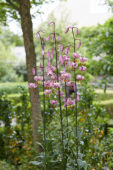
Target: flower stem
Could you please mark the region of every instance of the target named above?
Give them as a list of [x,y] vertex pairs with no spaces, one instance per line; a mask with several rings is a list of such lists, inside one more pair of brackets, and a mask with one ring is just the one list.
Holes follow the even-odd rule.
[[44,106],[43,110],[44,108],[43,117],[43,122],[44,136],[44,141],[45,155],[45,170],[46,170],[46,120],[45,122],[46,118],[45,115],[46,117],[45,112],[45,108],[46,110],[45,105],[45,98],[44,89],[45,91],[44,84],[45,79],[44,74],[44,69],[45,65],[44,60],[44,55],[43,58],[43,108]]
[[[61,98],[60,91],[60,87],[58,87],[58,95],[59,103],[60,117],[61,131],[61,135],[62,139],[61,144],[62,142],[62,155],[63,169],[65,170],[66,169],[65,164],[65,159],[64,144],[64,139],[63,124],[63,117],[62,113]],[[53,32],[54,36],[55,41],[54,39],[54,45],[56,57],[56,66],[57,78],[57,82],[59,82],[59,74],[58,61],[57,46],[56,37],[55,26],[55,22],[54,25],[54,34]]]
[[[45,77],[44,73],[45,69],[45,58],[44,54],[42,55],[43,59],[43,128],[44,142],[44,151],[45,157],[44,166],[44,170],[46,170],[47,169],[46,164],[46,118],[45,115],[46,117],[45,113],[46,109],[45,104],[45,93],[44,95],[45,86],[44,88]],[[41,44],[41,48],[43,51],[43,40],[41,36],[40,37],[40,33],[39,35]]]
[[[67,103],[66,106],[66,111],[65,109],[66,113],[66,122],[67,134],[67,140],[68,138],[68,114],[67,110],[68,112],[67,107]],[[67,89],[66,80],[65,83],[65,99],[66,101],[68,96],[67,93]],[[66,70],[66,66],[64,64],[64,66]],[[68,142],[67,145],[68,147]]]
[[[75,121],[76,119],[75,123],[76,131],[75,135],[76,145],[76,156],[77,154],[76,158],[77,170],[78,170],[78,161],[77,163],[78,157],[78,132],[77,134],[78,130],[78,122],[77,118],[78,114],[77,111],[78,113],[77,106],[77,84],[76,71],[74,67],[74,75],[75,87],[75,91],[74,96],[75,94]],[[75,38],[73,29],[72,27],[72,32],[74,43],[74,48],[73,46],[74,49],[74,53],[76,51],[75,44]],[[74,61],[75,63],[75,58]]]

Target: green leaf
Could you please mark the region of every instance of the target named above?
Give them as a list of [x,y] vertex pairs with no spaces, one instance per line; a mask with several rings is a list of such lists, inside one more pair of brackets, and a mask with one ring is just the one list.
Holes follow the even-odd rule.
[[39,165],[37,166],[42,165],[42,162],[34,161],[30,161],[30,163],[34,165]]
[[44,149],[43,145],[39,142],[35,142],[40,146],[42,146],[40,147]]

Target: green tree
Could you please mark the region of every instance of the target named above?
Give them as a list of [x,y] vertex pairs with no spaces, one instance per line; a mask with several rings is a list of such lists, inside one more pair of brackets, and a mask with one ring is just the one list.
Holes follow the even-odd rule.
[[3,26],[1,26],[0,29],[0,42],[1,40],[3,44],[7,47],[14,45],[15,46],[23,46],[24,45],[23,41],[22,36],[20,36],[16,34],[15,34],[8,29],[7,27]]
[[17,81],[19,81],[20,80],[21,82],[21,78],[19,78],[15,71],[13,67],[13,63],[16,62],[16,58],[11,52],[9,46],[8,47],[3,44],[4,43],[0,41],[0,50],[1,48],[0,53],[0,82],[4,82],[11,81],[9,82],[14,81],[12,82]]
[[99,55],[100,59],[99,63],[100,65],[100,71],[102,75],[113,75],[113,45],[112,47],[113,41],[113,18],[110,18],[102,25],[99,24],[99,25],[92,27],[88,27],[81,30],[81,34],[84,40],[83,41],[85,48],[85,54],[90,58],[94,57],[98,57]]
[[113,13],[113,1],[111,0],[106,0],[106,2],[105,0],[106,4],[108,4],[110,8],[112,11]]
[[[12,17],[12,18],[20,21],[23,34],[25,50],[26,52],[26,62],[27,70],[28,82],[33,82],[32,68],[35,67],[36,67],[36,57],[34,44],[33,37],[32,20],[30,10],[34,5],[39,7],[41,5],[45,2],[47,1],[45,0],[1,0],[0,3],[0,20],[5,23],[6,23],[7,18],[8,16]],[[40,138],[37,132],[37,127],[38,129],[41,120],[40,101],[39,96],[38,89],[34,89],[34,91],[33,92],[30,88],[29,90],[31,103],[32,115],[32,119],[33,137],[35,146],[36,148],[36,141]]]

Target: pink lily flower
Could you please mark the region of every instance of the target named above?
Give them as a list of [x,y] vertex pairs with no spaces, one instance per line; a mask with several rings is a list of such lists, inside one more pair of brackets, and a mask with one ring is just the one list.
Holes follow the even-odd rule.
[[46,95],[48,95],[52,93],[52,90],[45,90],[44,93]]
[[75,83],[73,82],[67,82],[66,85],[70,87],[74,87]]
[[63,61],[68,62],[70,60],[69,56],[64,55],[62,56],[63,60]]
[[67,27],[65,31],[65,33],[68,33],[70,27]]
[[66,80],[67,78],[67,80],[71,78],[71,74],[69,73],[63,73],[62,75],[61,73],[61,78]]
[[86,71],[86,67],[84,66],[80,66],[79,69],[81,71]]
[[62,66],[64,62],[64,61],[61,55],[59,55],[59,60],[61,63]]
[[80,62],[86,62],[87,60],[87,58],[83,57],[85,58],[81,57],[80,58]]
[[50,38],[50,37],[49,35],[46,39],[46,42],[49,42]]
[[49,68],[48,67],[47,72],[48,77],[49,75],[53,75],[53,71]]
[[78,63],[75,63],[70,61],[69,64],[69,66],[73,68],[77,68],[78,67]]
[[37,88],[37,85],[34,83],[29,83],[28,86],[30,88]]
[[54,51],[55,50],[51,49],[51,53],[50,56],[51,54],[51,59],[53,59]]
[[55,105],[57,104],[57,101],[55,100],[50,100],[50,104]]
[[67,98],[65,104],[64,103],[65,108],[67,106],[65,105],[70,106],[75,104],[75,100],[70,99],[72,98]]
[[68,46],[65,51],[66,54],[70,53],[70,48]]
[[84,80],[84,76],[80,75],[77,75],[77,80]]
[[34,80],[37,81],[43,81],[43,77],[41,76],[34,76]]
[[61,39],[59,35],[58,37],[58,41],[62,40]]
[[63,52],[64,48],[63,45],[59,45],[59,51],[62,52]]
[[52,87],[52,81],[50,80],[44,82],[44,87],[48,88],[51,87]]
[[53,83],[52,86],[53,88],[57,88],[60,87],[60,83],[56,82],[57,83]]
[[79,41],[77,48],[80,48],[81,46],[81,41]]
[[44,51],[43,49],[41,53],[42,55],[43,57],[44,55]]
[[73,58],[76,58],[74,59],[79,58],[80,58],[80,54],[76,53],[74,53],[72,54]]

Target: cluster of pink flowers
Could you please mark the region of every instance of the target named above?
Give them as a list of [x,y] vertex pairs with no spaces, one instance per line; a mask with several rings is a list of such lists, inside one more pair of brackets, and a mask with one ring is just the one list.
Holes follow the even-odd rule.
[[47,88],[44,92],[45,95],[48,95],[52,93],[52,90],[50,89],[47,90]]
[[77,75],[77,80],[84,80],[84,76],[80,75]]
[[[65,48],[61,43],[58,47],[57,55],[58,55],[57,62],[57,66],[55,62],[55,65],[51,64],[54,62],[55,52],[56,49],[51,49],[46,52],[44,46],[42,48],[42,52],[43,60],[46,60],[47,66],[43,67],[40,63],[40,69],[43,74],[43,72],[44,70],[44,81],[43,78],[42,74],[41,76],[38,76],[37,77],[35,68],[32,69],[32,73],[34,77],[34,83],[29,83],[29,88],[37,88],[37,85],[43,84],[44,86],[44,95],[49,96],[49,98],[53,97],[53,100],[50,100],[50,104],[54,106],[56,106],[58,102],[57,101],[58,94],[59,95],[63,98],[64,106],[71,106],[75,105],[75,101],[79,101],[79,95],[77,91],[76,93],[76,87],[75,87],[77,82],[75,84],[75,79],[73,79],[73,72],[71,71],[75,71],[76,69],[76,80],[79,81],[85,80],[83,75],[86,70],[85,62],[87,61],[87,58],[83,57],[78,53],[77,52],[71,53],[71,46],[68,44]],[[76,94],[76,100],[71,98],[69,95],[66,99],[66,94],[64,86],[66,86],[72,90],[73,89]],[[49,42],[51,38],[54,42],[57,38],[58,41],[62,40],[58,34],[58,37],[55,37],[55,34],[50,34],[47,38],[43,39],[47,42]],[[68,33],[70,29],[76,29],[76,30],[75,34],[78,35],[78,28],[73,26],[72,27],[68,27],[65,32],[66,33]],[[80,48],[81,44],[81,41],[78,39],[75,40],[79,41],[78,44],[77,48]],[[53,21],[52,23],[51,21],[50,25],[54,25]],[[40,36],[37,33],[38,37]],[[55,95],[55,99],[54,101],[54,97]]]
[[57,103],[57,101],[55,100],[50,100],[50,104],[52,105],[56,105]]
[[41,76],[34,76],[34,80],[38,82],[39,81],[43,81],[43,77]]
[[72,55],[74,59],[80,58],[81,57],[80,54],[76,53],[73,53]]
[[65,84],[69,87],[74,87],[75,85],[75,83],[70,81]]
[[64,80],[70,80],[71,76],[71,73],[63,72],[65,73],[61,73],[61,79]]
[[35,83],[29,83],[28,86],[30,88],[37,88],[37,84]]
[[79,69],[81,71],[86,71],[86,67],[84,66],[80,66]]
[[75,98],[73,101],[71,98],[67,98],[64,105],[66,107],[67,106],[71,106],[75,104]]

